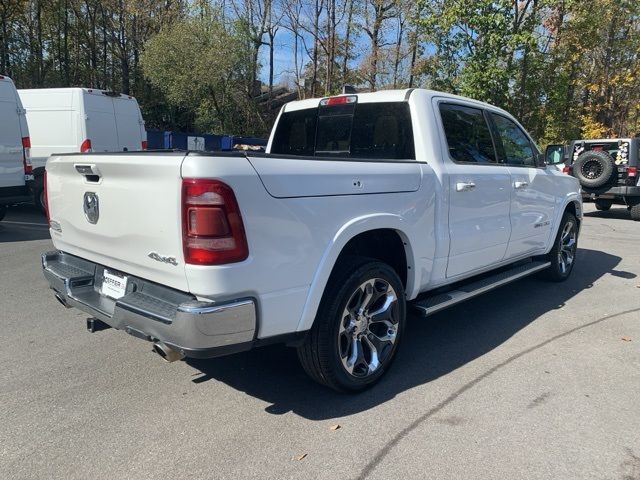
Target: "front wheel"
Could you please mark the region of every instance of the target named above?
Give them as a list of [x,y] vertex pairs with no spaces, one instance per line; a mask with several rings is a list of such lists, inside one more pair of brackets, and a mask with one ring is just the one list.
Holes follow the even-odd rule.
[[553,246],[551,250],[546,256],[546,260],[551,262],[550,267],[545,271],[546,277],[550,280],[558,282],[566,280],[570,275],[575,263],[578,238],[578,225],[576,217],[571,213],[565,212],[562,218],[561,224]]
[[304,369],[314,380],[338,391],[357,392],[369,387],[379,380],[389,368],[395,356],[406,321],[406,305],[403,285],[397,273],[388,265],[378,261],[358,257],[348,259],[332,275],[322,300],[313,326],[303,345],[298,348],[298,355]]
[[603,200],[599,199],[595,201],[595,203],[596,209],[600,211],[607,211],[611,208],[612,204],[612,200]]

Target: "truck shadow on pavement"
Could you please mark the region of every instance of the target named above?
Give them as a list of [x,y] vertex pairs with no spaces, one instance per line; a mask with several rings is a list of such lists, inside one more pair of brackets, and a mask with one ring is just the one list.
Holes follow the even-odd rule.
[[[600,251],[579,249],[578,262],[570,279],[563,283],[552,283],[532,277],[508,285],[427,318],[409,317],[404,338],[393,367],[377,385],[362,393],[354,395],[340,394],[318,385],[308,378],[300,366],[294,349],[281,346],[266,347],[235,355],[211,360],[186,360],[189,364],[203,373],[193,382],[200,383],[214,379],[271,404],[264,411],[274,414],[294,413],[310,420],[324,420],[365,411],[389,400],[409,389],[427,383],[451,372],[494,349],[525,327],[550,310],[563,308],[565,302],[584,290],[590,288],[597,279],[614,270],[622,258]],[[592,319],[585,317],[585,323]]]

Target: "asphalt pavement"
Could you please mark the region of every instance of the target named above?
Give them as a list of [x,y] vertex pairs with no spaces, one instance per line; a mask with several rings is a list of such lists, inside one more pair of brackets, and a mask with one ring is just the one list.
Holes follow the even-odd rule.
[[213,360],[164,363],[147,343],[112,329],[91,334],[86,331],[84,313],[63,308],[53,297],[41,273],[40,253],[52,248],[43,217],[30,206],[15,208],[0,226],[0,479],[345,479],[640,479],[640,223],[629,220],[625,208],[598,213],[587,203],[575,269],[569,281],[558,285],[529,277],[426,319],[411,318],[394,367],[377,387],[358,395],[339,395],[311,382],[304,374],[292,349],[275,346]]

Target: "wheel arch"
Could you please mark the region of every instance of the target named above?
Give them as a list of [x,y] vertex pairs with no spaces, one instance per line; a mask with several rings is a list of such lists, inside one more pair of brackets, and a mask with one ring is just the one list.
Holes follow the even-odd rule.
[[572,213],[576,217],[578,224],[578,233],[582,223],[583,211],[581,198],[578,196],[570,196],[565,202],[562,208],[558,210],[559,214],[558,214],[549,240],[549,244],[546,250],[547,254],[553,247],[553,245],[561,225],[562,219],[565,213],[568,212]]
[[324,253],[313,278],[297,330],[304,331],[312,327],[319,305],[332,273],[344,258],[351,255],[362,255],[388,263],[397,272],[405,287],[405,292],[413,292],[417,283],[414,253],[411,245],[410,236],[406,233],[404,223],[401,217],[396,215],[383,214],[358,218],[343,226],[335,235]]

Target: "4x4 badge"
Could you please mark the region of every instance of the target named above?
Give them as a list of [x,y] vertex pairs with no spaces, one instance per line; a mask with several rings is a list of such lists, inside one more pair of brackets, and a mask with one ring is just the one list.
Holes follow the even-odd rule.
[[96,193],[92,192],[85,192],[84,196],[83,207],[85,215],[90,224],[96,224],[99,218],[99,199]]
[[149,252],[148,257],[154,260],[164,263],[170,264],[175,266],[179,265],[175,257],[171,256],[167,256],[161,255],[156,252]]

